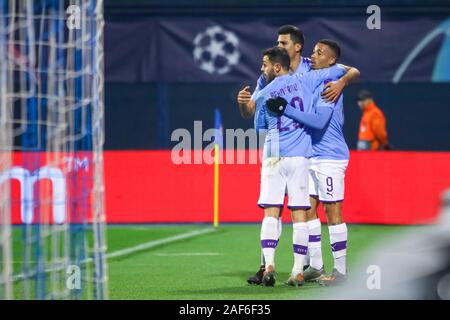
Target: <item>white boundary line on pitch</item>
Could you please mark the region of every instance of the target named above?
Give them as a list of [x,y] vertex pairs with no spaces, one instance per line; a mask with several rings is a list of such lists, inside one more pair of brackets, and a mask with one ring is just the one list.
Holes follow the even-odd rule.
[[158,240],[154,240],[131,247],[113,252],[105,255],[107,259],[115,258],[136,252],[152,248],[161,245],[166,244],[180,240],[191,238],[200,235],[210,233],[217,230],[213,228],[207,228],[209,229],[196,230],[188,232],[174,236]]
[[[218,229],[212,228],[208,228],[206,229],[196,230],[157,240],[154,240],[147,242],[134,246],[119,250],[106,254],[105,257],[107,259],[115,258],[123,256],[136,252],[145,250],[180,240],[186,239],[216,231]],[[13,282],[24,279],[25,276],[22,272],[21,274],[13,275],[12,277]],[[50,268],[45,270],[46,273],[54,271],[62,270],[64,269],[61,265],[60,267]],[[93,258],[89,258],[82,261],[81,260],[81,264],[92,262]]]
[[203,252],[205,253],[197,252],[190,253],[188,252],[184,252],[182,253],[156,253],[153,255],[158,256],[176,257],[183,256],[216,256],[221,255],[220,253],[212,252]]

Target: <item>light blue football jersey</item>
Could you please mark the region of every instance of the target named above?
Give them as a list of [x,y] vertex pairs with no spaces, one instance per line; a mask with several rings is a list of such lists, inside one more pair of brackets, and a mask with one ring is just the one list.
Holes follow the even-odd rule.
[[[346,152],[348,157],[348,148],[343,137],[342,126],[343,122],[342,105],[342,96],[339,104],[329,103],[319,97],[326,83],[340,78],[346,71],[341,67],[336,65],[328,68],[316,70],[307,70],[300,75],[296,74],[277,77],[256,95],[255,129],[268,129],[264,153],[264,157],[273,156],[291,156],[318,157],[330,159],[344,159]],[[328,126],[322,130],[312,130],[285,116],[277,117],[265,109],[265,100],[282,95],[294,108],[299,108],[302,112],[315,113],[317,106],[334,108],[338,107]],[[311,140],[312,146],[311,152],[307,151]],[[294,141],[300,141],[300,145],[296,147]],[[292,130],[297,128],[299,131]],[[297,89],[296,82],[299,86]],[[311,134],[313,138],[310,140]],[[313,144],[317,143],[317,147]]]
[[342,93],[336,103],[329,103],[320,98],[320,94],[323,92],[325,84],[330,81],[335,81],[332,79],[328,80],[325,80],[316,90],[314,94],[316,101],[314,104],[316,108],[332,108],[332,115],[327,125],[322,129],[316,129],[312,130],[312,150],[314,159],[349,160],[349,149],[346,143],[343,131],[344,119],[343,101],[344,97]]
[[[297,67],[296,71],[292,74],[295,74],[299,76],[306,72],[310,71],[311,69],[311,58],[301,57],[301,62]],[[258,78],[256,87],[252,95],[252,100],[256,101],[256,97],[260,90],[261,90],[267,85],[267,81],[263,75],[262,75]]]
[[321,98],[321,94],[324,90],[324,87],[328,82],[337,80],[345,74],[345,69],[337,64],[328,68],[307,71],[300,77],[310,77],[318,86],[314,89],[313,98],[314,96],[313,108],[313,112],[316,112],[317,108],[321,107],[332,108],[333,112],[329,122],[323,129],[311,129],[312,143],[312,157],[316,159],[349,160],[349,150],[344,138],[343,129],[344,120],[343,107],[343,93],[336,103],[328,102]]
[[309,83],[302,85],[297,75],[288,74],[277,77],[259,92],[256,97],[255,127],[257,130],[264,129],[268,129],[264,146],[263,158],[274,157],[291,157],[300,156],[310,158],[312,154],[311,139],[310,131],[305,130],[304,126],[292,119],[285,116],[277,116],[273,113],[267,110],[265,103],[269,98],[282,97],[292,106],[306,112],[312,112],[313,98],[313,91],[312,87],[308,87]]

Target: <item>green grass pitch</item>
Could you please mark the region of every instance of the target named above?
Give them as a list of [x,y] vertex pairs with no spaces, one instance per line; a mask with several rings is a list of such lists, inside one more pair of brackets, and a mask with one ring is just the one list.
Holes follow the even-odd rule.
[[[275,287],[249,286],[245,280],[258,269],[260,261],[260,224],[224,224],[212,232],[185,239],[172,242],[118,257],[108,259],[109,291],[109,299],[161,299],[168,300],[185,299],[189,300],[206,299],[221,299],[225,300],[246,299],[250,300],[273,299],[320,299],[326,297],[332,288],[321,287],[314,283],[309,283],[300,288],[288,287],[284,283],[288,277],[293,264],[292,243],[292,227],[290,223],[285,223],[276,254],[276,264],[277,282]],[[152,241],[164,239],[196,230],[211,229],[209,225],[186,224],[182,225],[156,225],[109,225],[107,231],[108,254],[114,252]],[[419,227],[373,225],[350,225],[347,226],[349,231],[348,254],[348,265],[350,280],[353,267],[359,263],[369,248],[376,247],[378,242],[396,234],[407,232]],[[327,227],[324,223],[322,231],[322,247],[326,272],[331,272],[332,260]],[[20,272],[21,241],[14,241],[14,259],[19,262],[14,264],[15,273]],[[16,299],[20,297],[23,285],[19,282],[14,285]],[[20,240],[20,230],[14,229],[15,240]]]
[[[111,299],[222,299],[226,300],[243,299],[257,300],[264,299],[319,299],[334,289],[321,287],[313,283],[297,288],[285,286],[284,282],[288,277],[293,264],[292,243],[292,226],[286,223],[283,228],[282,236],[276,252],[276,262],[277,282],[275,287],[251,286],[246,283],[247,277],[255,272],[259,266],[260,258],[260,243],[259,238],[260,224],[222,225],[217,231],[131,255],[109,260],[109,293]],[[198,229],[196,225],[174,226],[154,226],[124,227],[110,227],[108,231],[109,251],[114,251],[134,244]],[[348,264],[349,272],[367,248],[375,246],[378,240],[409,230],[412,227],[369,225],[349,225]],[[332,258],[327,227],[323,225],[322,235],[324,260],[326,271],[330,273],[332,266]]]

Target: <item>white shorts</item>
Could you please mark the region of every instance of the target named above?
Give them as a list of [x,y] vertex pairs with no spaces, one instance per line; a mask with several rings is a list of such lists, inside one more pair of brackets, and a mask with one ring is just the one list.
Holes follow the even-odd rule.
[[260,196],[258,201],[258,205],[263,208],[267,206],[276,206],[283,207],[286,192],[288,196],[288,208],[293,209],[302,209],[306,210],[310,208],[309,192],[308,184],[309,182],[308,177],[309,159],[302,157],[273,157],[263,160],[261,174]]
[[344,193],[345,185],[344,181],[346,169],[348,165],[348,160],[334,160],[310,159],[309,176],[309,192],[311,196],[317,196],[321,202],[336,202],[344,200]]

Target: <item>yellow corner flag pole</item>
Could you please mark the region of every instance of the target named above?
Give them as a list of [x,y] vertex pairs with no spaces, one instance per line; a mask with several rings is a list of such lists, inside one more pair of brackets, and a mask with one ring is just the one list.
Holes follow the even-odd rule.
[[219,225],[219,145],[215,143],[214,148],[214,226],[216,229]]

